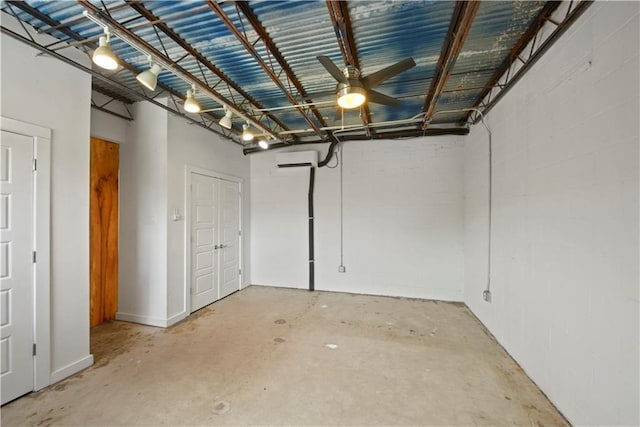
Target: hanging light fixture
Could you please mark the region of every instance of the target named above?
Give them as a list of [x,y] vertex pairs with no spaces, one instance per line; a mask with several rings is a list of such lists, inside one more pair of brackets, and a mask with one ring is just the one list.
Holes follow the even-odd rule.
[[105,26],[104,31],[105,35],[99,38],[99,47],[93,52],[92,59],[94,63],[102,68],[109,70],[114,70],[118,68],[118,60],[116,56],[111,49],[110,40],[110,34],[109,30]]
[[258,143],[259,147],[263,149],[267,149],[269,146],[269,144],[267,140],[265,139],[261,139]]
[[337,102],[340,107],[344,109],[351,109],[359,107],[366,101],[366,92],[364,88],[360,86],[358,81],[353,81],[349,84],[341,83],[338,84],[337,97]]
[[200,112],[201,108],[200,105],[195,98],[195,84],[191,89],[187,91],[186,98],[184,104],[184,109],[188,112],[192,113],[196,113]]
[[137,81],[142,85],[152,91],[156,90],[158,76],[161,71],[161,67],[157,64],[152,62],[152,58],[149,56],[150,69],[140,73],[136,77]]
[[254,135],[253,134],[250,130],[249,128],[249,124],[247,121],[247,123],[243,125],[243,129],[242,138],[244,141],[251,141],[254,139]]
[[231,129],[232,127],[232,115],[233,115],[232,111],[228,109],[226,105],[223,106],[225,113],[225,115],[220,119],[219,124],[222,127],[226,129]]

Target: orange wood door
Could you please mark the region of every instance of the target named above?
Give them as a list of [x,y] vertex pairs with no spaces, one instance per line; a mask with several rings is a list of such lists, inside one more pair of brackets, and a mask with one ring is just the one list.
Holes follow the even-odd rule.
[[117,309],[118,291],[118,186],[119,164],[119,145],[91,137],[90,162],[90,326],[94,326],[109,320],[114,320]]

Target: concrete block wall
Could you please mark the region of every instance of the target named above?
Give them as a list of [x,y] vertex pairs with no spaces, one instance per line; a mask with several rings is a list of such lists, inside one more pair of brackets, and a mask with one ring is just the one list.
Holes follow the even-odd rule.
[[639,342],[638,207],[639,87],[638,2],[595,2],[487,117],[493,133],[493,215],[492,304],[481,301],[487,273],[487,134],[481,125],[475,126],[465,142],[465,302],[571,422],[577,425],[639,425]]
[[[339,168],[316,168],[315,193],[315,251],[316,289],[347,292],[461,301],[463,297],[462,172],[462,137],[437,137],[398,141],[349,141],[342,146],[344,184],[344,257],[345,273],[339,273],[340,257],[340,191]],[[251,226],[252,280],[253,284],[308,288],[308,251],[307,198],[309,182],[309,168],[277,169],[275,161],[276,151],[251,155]],[[324,159],[328,144],[296,147],[296,150],[317,150]]]

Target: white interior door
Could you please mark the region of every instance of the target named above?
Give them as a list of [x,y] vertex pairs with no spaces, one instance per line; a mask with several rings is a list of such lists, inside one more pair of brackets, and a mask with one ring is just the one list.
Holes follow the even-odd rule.
[[218,184],[216,179],[208,176],[192,173],[191,178],[191,310],[194,311],[218,299],[219,295],[216,259],[216,250],[218,237],[217,222],[217,202]]
[[190,230],[190,269],[191,312],[197,310],[240,289],[241,260],[240,211],[240,182],[214,177],[191,171]]
[[240,289],[240,258],[239,254],[240,228],[240,198],[239,183],[223,180],[219,180],[220,188],[220,212],[219,216],[220,230],[220,242],[218,253],[220,264],[219,272],[220,280],[220,299]]
[[0,378],[1,404],[5,403],[33,390],[34,386],[34,360],[32,346],[34,342],[34,269],[33,250],[34,246],[33,221],[33,138],[4,131],[1,131],[0,148],[0,335]]

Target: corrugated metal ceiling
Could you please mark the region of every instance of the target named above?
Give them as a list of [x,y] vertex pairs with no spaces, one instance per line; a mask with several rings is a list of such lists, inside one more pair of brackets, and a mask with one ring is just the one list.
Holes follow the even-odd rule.
[[[495,73],[509,56],[514,46],[539,17],[547,1],[486,1],[481,3],[440,93],[435,94],[436,106],[433,118],[425,118],[425,101],[437,78],[441,56],[447,45],[458,35],[451,32],[462,1],[351,1],[346,4],[350,29],[345,21],[335,28],[329,11],[331,2],[317,1],[249,1],[247,6],[266,33],[253,26],[247,12],[237,2],[217,2],[227,20],[223,20],[206,1],[153,1],[93,0],[88,2],[182,68],[244,113],[291,143],[330,139],[332,127],[341,126],[341,121],[336,122],[335,81],[315,57],[326,55],[342,69],[345,63],[340,43],[353,42],[363,76],[368,75],[411,56],[416,66],[380,84],[376,90],[400,100],[398,107],[368,103],[371,121],[376,123],[418,118],[407,135],[434,125],[455,128],[464,127],[469,112],[439,113],[446,110],[466,109],[477,105],[484,90],[494,84]],[[77,47],[90,53],[103,29],[82,15],[87,8],[80,2],[27,0],[22,4],[2,1],[2,10],[17,17],[40,31],[67,42],[86,41]],[[159,75],[160,92],[153,93],[141,88],[135,80],[136,71],[148,68],[147,56],[117,37],[112,37],[112,48],[121,60],[129,64],[129,68],[115,72],[106,72],[94,66],[94,70],[127,87],[128,91],[104,81],[95,80],[93,89],[133,102],[145,97],[169,96],[177,109],[190,85],[170,72],[164,71]],[[209,126],[218,127],[214,120],[222,115],[221,104],[200,90],[196,95],[203,108],[216,110],[208,115]],[[362,110],[344,111],[344,125],[362,125]],[[256,49],[250,52],[228,25],[238,30]],[[205,64],[180,45],[176,38],[194,49],[210,64]],[[292,106],[291,97],[300,103],[318,103],[301,111]],[[363,127],[356,131],[375,137],[375,129]],[[140,6],[158,19],[151,21],[140,13]],[[260,61],[266,63],[278,81],[266,72]],[[285,60],[286,70],[277,62],[277,53]],[[237,117],[234,123],[236,134],[242,123]],[[396,127],[404,132],[408,124],[399,122]],[[165,25],[176,37],[169,36],[160,25]],[[310,133],[311,123],[321,131]],[[262,113],[257,111],[258,107],[272,110]],[[389,123],[386,129],[394,130],[394,123]],[[54,30],[52,22],[63,24]],[[46,23],[40,14],[52,20]]]

